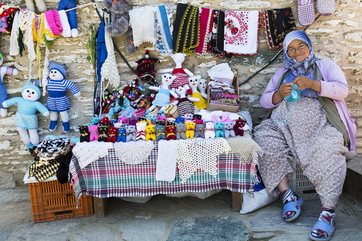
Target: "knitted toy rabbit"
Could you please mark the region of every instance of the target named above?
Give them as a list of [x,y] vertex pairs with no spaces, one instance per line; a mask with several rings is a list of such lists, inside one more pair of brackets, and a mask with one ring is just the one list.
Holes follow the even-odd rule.
[[178,140],[181,139],[186,139],[186,133],[185,135],[186,129],[186,125],[183,123],[176,123],[176,136]]
[[234,137],[235,137],[235,131],[233,129],[235,122],[224,122],[224,128],[225,138]]
[[88,127],[89,126],[80,126],[80,142],[89,142],[90,140],[90,133]]
[[196,124],[193,122],[187,122],[185,123],[186,125],[186,139],[190,138],[193,139],[195,134],[195,128]]
[[176,127],[173,125],[169,125],[167,126],[166,127],[166,138],[167,140],[174,139],[172,140],[177,140],[177,138],[175,134]]
[[207,122],[206,125],[204,133],[205,137],[205,139],[210,138],[215,138],[215,136],[214,123],[212,122]]
[[164,124],[163,125],[159,124],[156,124],[156,140],[158,141],[162,139],[166,139],[166,128]]
[[129,141],[136,141],[136,129],[134,125],[127,125],[126,128],[127,140],[126,138],[127,143]]
[[204,132],[205,128],[205,125],[203,124],[196,124],[195,130],[195,134],[194,138],[205,138]]
[[224,123],[220,122],[216,122],[214,125],[215,135],[216,138],[221,137],[225,137],[224,132]]
[[207,103],[203,96],[199,91],[198,88],[201,77],[200,75],[195,75],[197,76],[192,76],[188,78],[189,82],[189,85],[192,91],[191,97],[200,99],[198,100],[200,101],[195,101],[193,102],[194,106],[198,109],[206,109],[207,107]]
[[116,127],[112,126],[110,126],[108,130],[108,135],[107,142],[113,142],[113,143],[117,142],[118,129]]

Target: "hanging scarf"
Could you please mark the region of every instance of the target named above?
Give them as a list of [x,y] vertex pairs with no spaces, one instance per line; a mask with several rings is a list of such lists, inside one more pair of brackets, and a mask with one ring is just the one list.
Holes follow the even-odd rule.
[[210,46],[209,36],[212,30],[213,24],[213,10],[206,8],[202,8],[200,15],[200,42],[196,50],[196,52],[197,56],[202,57],[203,57],[211,54],[208,54],[208,50]]
[[215,10],[213,11],[212,22],[212,27],[210,44],[209,51],[210,53],[214,54],[215,57],[225,57],[224,48],[224,42],[223,44],[224,38],[224,20],[225,16],[224,11],[220,10]]
[[[52,17],[53,11],[51,10],[49,10],[44,13],[44,33],[47,41],[52,41],[59,36],[51,30],[53,29],[49,26],[52,26],[54,21],[53,15]],[[58,17],[59,19],[59,14]],[[59,32],[58,30],[57,32]]]
[[53,34],[57,36],[61,34],[63,30],[62,24],[58,13],[56,10],[49,10],[45,12],[46,23],[48,24],[50,30]]
[[141,45],[141,44],[145,42],[149,42],[155,45],[156,43],[156,30],[154,17],[154,8],[150,6],[147,6],[143,7],[135,8],[129,11],[129,18],[130,16],[129,25],[132,27],[133,39],[134,46],[137,47]]
[[11,56],[15,56],[19,54],[18,38],[19,36],[19,22],[20,24],[19,15],[19,11],[18,11],[15,13],[13,25],[11,32],[10,39],[10,44],[9,53]]
[[199,43],[199,12],[197,7],[190,5],[179,3],[177,6],[176,17],[174,29],[173,34],[173,39],[174,53],[185,53],[191,55],[198,45]]
[[258,49],[258,31],[259,11],[229,11],[225,11],[224,41],[224,51],[231,53],[238,54],[252,55],[257,53]]
[[173,28],[173,21],[172,4],[168,4],[164,5],[161,5],[156,8],[156,15],[155,15],[157,30],[157,42],[156,49],[162,54],[166,55],[170,55],[173,53],[173,49],[172,38],[171,32]]
[[[283,42],[284,55],[284,59],[283,61],[284,67],[291,70],[293,74],[293,75],[298,76],[303,75],[305,74],[307,69],[315,63],[315,62],[320,59],[316,57],[313,51],[312,44],[310,39],[304,32],[299,30],[295,30],[287,34]],[[298,62],[293,58],[288,56],[287,51],[288,47],[291,42],[296,39],[300,40],[304,42],[308,45],[310,53],[308,57],[303,61],[302,62]]]
[[296,26],[291,8],[276,9],[268,10],[263,10],[261,14],[261,21],[262,25],[265,29],[265,36],[267,43],[269,49],[277,49],[283,45],[283,41],[286,35],[291,31],[296,30]]

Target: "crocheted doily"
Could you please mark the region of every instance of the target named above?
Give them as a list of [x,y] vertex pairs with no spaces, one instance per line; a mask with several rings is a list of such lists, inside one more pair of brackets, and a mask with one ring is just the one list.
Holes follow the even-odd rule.
[[259,145],[254,141],[249,133],[245,132],[244,136],[240,136],[232,137],[226,139],[231,148],[233,153],[237,154],[239,160],[245,164],[249,164],[250,163],[254,160],[253,157],[258,154],[262,157],[263,152]]
[[94,141],[92,142],[78,142],[72,151],[75,156],[77,157],[79,165],[82,168],[86,167],[89,164],[107,155],[108,153],[108,149],[110,149],[114,146],[112,142],[102,142]]
[[154,145],[152,141],[138,141],[136,142],[133,141],[129,142],[118,142],[114,144],[115,152],[118,158],[119,159],[127,164],[134,165],[139,164],[147,160],[147,159],[154,147]]
[[194,139],[180,140],[177,148],[176,157],[179,170],[179,173],[182,183],[185,183],[190,176],[199,169],[208,173],[216,178],[217,174],[217,155],[224,153],[228,153],[232,150],[227,142],[224,138],[205,139],[198,138]]

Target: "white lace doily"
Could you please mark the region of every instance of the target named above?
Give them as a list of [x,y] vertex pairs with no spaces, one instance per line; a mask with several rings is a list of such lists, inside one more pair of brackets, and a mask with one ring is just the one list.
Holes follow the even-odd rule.
[[108,149],[112,148],[114,143],[110,142],[102,142],[94,141],[92,142],[77,142],[76,146],[72,149],[73,154],[77,157],[79,165],[82,168],[86,167],[89,164],[108,154]]
[[179,170],[179,173],[182,183],[185,183],[189,177],[199,169],[208,173],[216,178],[217,174],[217,156],[223,153],[229,153],[231,150],[230,146],[224,138],[204,139],[197,138],[195,139],[180,140],[177,149],[176,157]]
[[133,141],[129,142],[118,142],[114,144],[115,151],[116,155],[119,159],[127,164],[134,165],[139,164],[147,160],[147,159],[151,153],[151,152],[154,148],[154,145],[152,141]]
[[251,135],[247,132],[245,132],[244,136],[240,136],[232,137],[226,139],[232,150],[232,153],[236,153],[240,161],[244,163],[244,164],[248,164],[252,162],[255,155],[258,154],[262,157],[263,152],[262,150],[256,142],[252,139]]

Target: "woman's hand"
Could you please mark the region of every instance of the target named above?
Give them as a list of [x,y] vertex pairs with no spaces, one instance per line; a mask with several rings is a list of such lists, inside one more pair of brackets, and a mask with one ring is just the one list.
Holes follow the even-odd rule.
[[304,88],[309,88],[314,90],[318,92],[321,92],[321,85],[319,80],[313,80],[308,78],[304,76],[297,76],[293,82],[294,85],[295,83],[298,87],[297,91],[298,90],[300,90]]
[[280,90],[275,92],[272,98],[272,102],[274,105],[282,101],[286,96],[290,95],[292,88],[292,83],[286,83],[280,86]]

